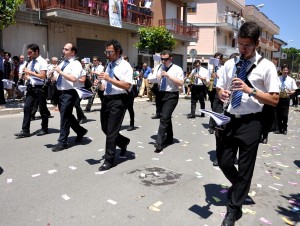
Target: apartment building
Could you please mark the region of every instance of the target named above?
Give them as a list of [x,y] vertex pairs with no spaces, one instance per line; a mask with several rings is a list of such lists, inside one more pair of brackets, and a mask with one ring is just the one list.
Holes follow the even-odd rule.
[[[245,21],[256,21],[262,30],[261,41],[257,50],[259,52],[266,58],[272,60],[272,52],[278,51],[279,46],[272,41],[274,36],[279,34],[279,27],[260,11],[256,6],[250,5],[245,6],[245,0],[203,0],[199,1],[195,1],[188,4],[187,11],[187,21],[199,27],[199,38],[198,42],[191,42],[187,50],[194,49],[198,50],[195,59],[200,59],[204,64],[208,63],[209,58],[213,56],[217,52],[221,52],[226,60],[233,53],[238,52],[237,45],[237,34],[240,27]],[[191,68],[192,63],[192,59],[188,57],[188,67]]]
[[113,1],[96,0],[92,1],[84,0],[25,0],[16,15],[16,25],[11,25],[0,32],[0,46],[14,55],[26,54],[26,46],[31,43],[37,43],[41,49],[41,55],[46,58],[54,56],[60,56],[62,52],[62,48],[66,42],[72,42],[76,44],[78,48],[78,56],[91,58],[95,55],[100,56],[101,61],[105,61],[104,48],[104,43],[108,40],[113,38],[119,40],[124,48],[124,53],[129,57],[130,62],[133,66],[143,62],[150,64],[152,63],[152,54],[144,50],[139,50],[133,46],[139,41],[138,32],[139,27],[152,26],[166,26],[173,34],[177,42],[176,48],[174,51],[174,59],[175,63],[185,68],[187,59],[187,47],[190,42],[197,42],[198,38],[198,32],[197,27],[181,20],[181,10],[185,10],[186,15],[186,2],[189,0],[157,0],[150,2],[150,9],[139,5],[139,0],[134,0],[133,4],[121,5],[122,18],[122,28],[116,27],[110,25],[109,14],[109,10]]

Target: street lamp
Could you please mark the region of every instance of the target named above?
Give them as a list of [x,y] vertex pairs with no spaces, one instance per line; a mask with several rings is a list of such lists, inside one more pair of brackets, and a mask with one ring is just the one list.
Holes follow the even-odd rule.
[[291,72],[293,72],[293,66],[294,58],[296,55],[300,55],[300,53],[295,53],[292,58],[292,65]]

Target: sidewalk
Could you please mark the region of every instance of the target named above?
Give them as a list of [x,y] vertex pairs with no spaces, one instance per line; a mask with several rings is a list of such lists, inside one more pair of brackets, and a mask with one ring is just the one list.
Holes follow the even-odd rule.
[[[23,110],[24,100],[16,99],[18,100],[8,100],[5,105],[0,105],[0,116],[5,115],[13,114],[17,114],[23,112]],[[147,96],[142,96],[144,97],[139,97],[135,98],[135,102],[144,102],[148,100]],[[98,97],[94,99],[93,107],[94,106],[100,106],[101,104],[101,102],[99,98]],[[87,98],[86,100],[81,100],[81,107],[84,109],[88,102]],[[50,111],[53,110],[54,110],[55,107],[51,104],[50,105],[49,100],[47,106]],[[185,95],[180,95],[180,99],[188,98],[190,97],[185,97]]]

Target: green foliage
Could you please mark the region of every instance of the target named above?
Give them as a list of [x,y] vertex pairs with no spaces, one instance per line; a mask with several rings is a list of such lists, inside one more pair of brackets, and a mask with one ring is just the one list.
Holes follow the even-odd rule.
[[0,0],[0,30],[2,30],[6,27],[10,25],[15,23],[15,14],[20,4],[23,3],[23,0]]
[[288,64],[291,70],[293,70],[290,72],[295,72],[300,70],[300,66],[299,68],[300,62],[300,50],[299,50],[295,48],[286,48],[282,49],[282,52],[287,54],[287,59],[285,59],[281,60],[281,64],[280,66],[284,64]]
[[172,34],[164,27],[160,26],[161,27],[150,27],[140,28],[138,32],[140,38],[139,42],[135,44],[136,47],[140,49],[148,49],[153,53],[159,53],[163,50],[172,50],[176,47],[176,42]]

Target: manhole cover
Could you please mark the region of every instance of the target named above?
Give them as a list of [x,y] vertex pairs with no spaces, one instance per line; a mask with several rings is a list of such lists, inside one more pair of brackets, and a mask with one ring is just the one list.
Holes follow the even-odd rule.
[[180,174],[168,169],[157,167],[145,167],[143,168],[134,170],[127,173],[129,175],[131,175],[139,179],[142,184],[148,187],[155,186],[164,186],[173,185],[178,182],[181,178],[182,174]]

